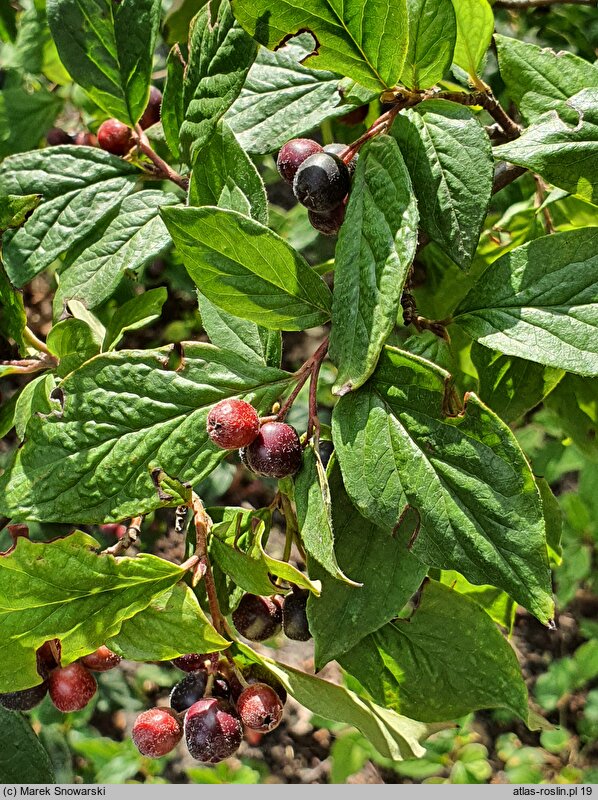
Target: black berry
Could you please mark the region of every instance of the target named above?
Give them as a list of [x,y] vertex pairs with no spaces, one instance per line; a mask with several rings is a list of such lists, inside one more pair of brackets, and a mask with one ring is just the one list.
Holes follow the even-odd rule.
[[299,641],[306,641],[310,639],[311,635],[308,624],[306,609],[309,591],[296,588],[284,597],[283,610],[283,631],[288,638]]
[[176,712],[182,712],[186,710],[204,696],[208,677],[207,672],[203,670],[199,670],[188,674],[173,687],[170,696],[170,705]]
[[344,220],[346,211],[346,205],[342,203],[340,205],[328,212],[323,213],[319,213],[309,210],[308,213],[308,218],[312,226],[321,233],[327,236],[332,236],[337,234]]
[[210,670],[215,671],[220,659],[220,652],[206,654],[188,654],[172,659],[171,663],[180,669],[185,672],[194,672],[198,670]]
[[256,410],[247,401],[233,398],[220,401],[210,410],[207,420],[207,431],[210,438],[216,445],[224,449],[234,449],[247,446],[255,439],[259,431],[259,418]]
[[333,154],[321,152],[308,157],[298,169],[293,184],[293,190],[296,197],[304,206],[313,211],[321,213],[329,211],[341,204],[350,189],[350,176],[347,167],[339,157]]
[[[264,667],[258,664],[253,664],[243,671],[243,677],[246,683],[250,685],[258,683],[266,684],[273,689],[284,704],[287,698],[287,692],[280,680],[271,673]],[[240,691],[235,695],[238,698]]]
[[283,703],[273,688],[266,684],[256,683],[244,689],[237,701],[237,710],[244,725],[251,729],[264,733],[268,732],[276,728],[282,719]]
[[179,742],[183,734],[183,728],[177,714],[170,709],[164,708],[153,708],[139,714],[133,726],[132,737],[134,743],[141,754],[153,758],[158,758],[170,752]]
[[48,681],[50,698],[57,709],[63,712],[77,711],[83,709],[89,702],[95,694],[97,687],[96,681],[92,674],[79,662],[75,662],[65,667],[55,669],[50,675]]
[[243,736],[243,730],[240,718],[234,709],[227,701],[210,697],[199,700],[187,712],[184,724],[185,738],[190,755],[201,762],[216,763],[232,755],[240,746]]
[[49,146],[53,146],[65,144],[74,144],[74,138],[61,128],[51,128],[46,135],[46,141]]
[[291,140],[284,145],[279,152],[277,160],[277,167],[280,174],[287,183],[292,184],[296,173],[299,167],[308,157],[316,153],[322,152],[322,147],[316,142],[310,139],[299,138]]
[[268,597],[263,597],[251,594],[245,594],[232,615],[233,622],[240,634],[252,641],[262,641],[270,638],[280,631],[282,622],[282,611],[279,603]]
[[299,469],[302,462],[302,450],[298,435],[294,428],[282,422],[271,422],[263,425],[254,441],[246,448],[245,457],[250,469],[258,474],[269,477],[280,478],[295,474]]
[[[331,143],[324,146],[323,151],[340,157],[344,154],[348,147],[347,145],[340,143]],[[359,156],[357,153],[347,165],[350,177],[352,177],[355,171]]]
[[30,710],[39,704],[45,696],[48,690],[48,685],[46,680],[44,682],[36,686],[27,689],[9,693],[0,694],[0,706],[13,711],[26,711]]

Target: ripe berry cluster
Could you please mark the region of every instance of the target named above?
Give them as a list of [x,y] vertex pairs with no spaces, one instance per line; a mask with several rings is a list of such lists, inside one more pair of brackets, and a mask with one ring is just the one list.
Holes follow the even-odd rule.
[[283,598],[278,595],[264,597],[247,593],[242,598],[232,615],[233,622],[238,632],[251,641],[264,641],[279,633],[282,629],[288,638],[300,641],[306,641],[311,638],[306,611],[308,592],[295,586],[292,591]]
[[207,419],[207,431],[210,438],[221,449],[240,449],[240,457],[244,464],[255,473],[267,477],[280,478],[295,474],[302,464],[302,450],[298,434],[294,428],[282,422],[267,422],[261,424],[256,410],[246,401],[233,398],[221,401],[212,408]]
[[97,684],[92,672],[104,672],[117,666],[120,662],[120,657],[103,645],[92,653],[64,667],[60,666],[60,646],[58,641],[45,643],[36,653],[38,674],[43,678],[41,683],[29,689],[8,693],[0,694],[0,705],[12,711],[28,711],[38,705],[48,693],[52,702],[57,709],[65,713],[83,709],[96,693]]
[[333,235],[337,233],[344,219],[351,179],[356,166],[357,156],[353,157],[347,166],[343,160],[343,154],[348,150],[344,144],[333,143],[323,147],[311,139],[292,139],[284,145],[278,154],[277,165],[280,174],[285,181],[292,185],[294,194],[298,201],[308,209],[308,217],[312,226],[325,235]]
[[245,732],[267,733],[277,727],[281,720],[286,694],[283,686],[264,669],[257,665],[248,668],[243,674],[231,669],[230,664],[217,653],[207,654],[191,654],[172,660],[173,664],[188,674],[173,687],[170,696],[170,708],[160,707],[150,709],[138,715],[132,730],[132,740],[143,755],[154,758],[163,756],[172,750],[184,736],[187,749],[193,758],[206,763],[216,763],[234,754],[240,745]]
[[[132,131],[128,126],[116,119],[112,118],[105,121],[100,125],[97,136],[88,132],[80,132],[73,136],[60,128],[53,128],[48,131],[46,138],[48,145],[76,144],[78,145],[97,146],[114,155],[123,156],[127,154],[135,144]],[[152,86],[150,89],[149,102],[139,122],[140,127],[144,130],[159,122],[162,97],[160,90]]]

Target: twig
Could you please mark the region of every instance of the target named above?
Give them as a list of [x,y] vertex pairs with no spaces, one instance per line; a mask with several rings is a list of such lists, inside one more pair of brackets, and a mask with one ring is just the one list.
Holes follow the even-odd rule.
[[[536,190],[534,202],[534,207],[539,210],[543,205],[546,196],[547,184],[540,175],[534,174],[534,178],[536,185]],[[545,205],[542,209],[547,234],[551,234],[555,232],[553,221],[549,210]]]
[[446,328],[451,320],[430,320],[418,314],[414,297],[408,290],[404,290],[401,299],[401,304],[403,308],[403,319],[406,326],[412,324],[420,334],[423,330],[429,330],[437,336],[450,344],[450,338]]
[[130,547],[137,542],[139,536],[141,531],[141,525],[143,520],[143,516],[137,516],[132,518],[130,523],[121,539],[111,546],[103,550],[102,554],[117,556],[119,556]]
[[212,526],[212,520],[206,512],[202,502],[198,495],[192,492],[191,507],[194,514],[194,520],[196,535],[196,544],[195,555],[202,571],[213,625],[219,633],[223,635],[227,633],[226,622],[220,608],[208,553],[207,538]]
[[44,353],[40,358],[32,359],[27,359],[0,361],[0,365],[11,366],[11,374],[30,374],[47,369],[51,369],[57,366],[58,361],[53,355]]
[[509,116],[500,103],[495,97],[489,87],[486,87],[482,90],[471,92],[439,92],[434,95],[434,99],[443,99],[469,106],[481,106],[492,116],[511,140],[520,136],[521,130],[520,126]]
[[515,165],[505,162],[500,162],[496,165],[492,190],[492,194],[495,194],[517,179],[527,172],[526,168]]
[[149,144],[143,131],[138,124],[136,127],[136,142],[138,150],[149,158],[157,168],[162,176],[170,180],[185,191],[187,191],[189,183],[189,179],[181,176],[168,165],[152,148]]
[[316,447],[319,440],[320,430],[320,425],[318,416],[317,399],[317,392],[318,378],[322,363],[322,359],[314,362],[311,373],[309,393],[308,420],[306,435],[306,441],[309,441],[315,433]]
[[290,533],[291,538],[295,543],[303,560],[306,561],[306,554],[299,536],[299,531],[297,518],[290,499],[284,492],[281,492],[281,509],[282,513],[285,518],[287,536]]
[[504,8],[513,10],[517,10],[529,8],[547,7],[560,4],[564,5],[569,4],[574,5],[597,6],[596,0],[497,0],[494,4],[494,8]]

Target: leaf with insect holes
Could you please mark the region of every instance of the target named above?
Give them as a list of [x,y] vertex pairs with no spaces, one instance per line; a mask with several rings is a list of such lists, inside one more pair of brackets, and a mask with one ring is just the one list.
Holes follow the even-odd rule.
[[331,70],[348,77],[370,90],[377,91],[393,87],[399,80],[405,59],[408,35],[408,22],[406,0],[351,0],[344,2],[338,0],[291,0],[285,3],[273,4],[267,0],[232,0],[234,13],[242,26],[263,45],[274,51],[297,33],[309,32],[315,40],[314,52],[303,62],[312,69]]
[[389,136],[378,136],[364,147],[358,162],[344,222],[340,231],[335,260],[335,281],[330,342],[330,356],[338,371],[333,391],[339,394],[361,386],[374,370],[382,347],[395,325],[404,284],[416,251],[418,212],[410,178],[401,153],[394,139]]
[[408,620],[399,619],[384,626],[357,645],[353,651],[342,656],[339,663],[358,680],[377,702],[400,713],[415,715],[427,723],[457,718],[478,709],[507,708],[526,722],[528,718],[528,697],[515,652],[487,614],[472,600],[435,581],[427,581],[423,589],[420,602]]
[[47,0],[48,23],[61,60],[73,78],[106,113],[131,126],[138,122],[148,102],[155,43],[160,22],[160,0],[55,0]]
[[145,609],[124,621],[117,635],[106,642],[107,646],[126,659],[137,661],[164,661],[191,653],[208,653],[223,649],[230,643],[218,634],[205,615],[190,587],[182,584],[177,584],[152,601]]
[[177,479],[196,483],[206,477],[227,454],[210,442],[206,429],[206,418],[213,404],[227,397],[242,396],[262,413],[269,411],[274,401],[285,392],[292,377],[288,373],[251,361],[242,361],[234,354],[203,343],[186,343],[181,364],[169,363],[169,357],[177,357],[172,347],[145,351],[115,351],[95,357],[70,374],[60,385],[65,407],[45,417],[33,417],[29,424],[26,442],[0,480],[0,514],[18,518],[68,522],[75,518],[81,523],[113,521],[144,513],[168,503],[159,499],[150,473],[161,466]]
[[491,264],[454,312],[453,321],[476,341],[503,354],[531,360],[555,368],[586,375],[598,375],[598,228],[582,228],[541,237],[512,250]]
[[473,583],[490,584],[502,589],[547,624],[554,612],[541,501],[531,470],[511,430],[473,394],[468,394],[465,409],[454,416],[449,416],[450,391],[447,372],[420,358],[387,346],[374,376],[364,387],[341,398],[333,413],[333,438],[347,492],[362,514],[376,524],[393,527],[407,504],[419,514],[421,526],[411,550],[426,565],[457,570]]
[[310,559],[309,573],[322,581],[322,592],[320,598],[310,597],[307,606],[309,625],[315,644],[316,671],[351,648],[364,637],[397,616],[424,579],[428,568],[409,552],[408,546],[415,529],[415,516],[403,521],[394,531],[374,525],[363,517],[351,502],[344,489],[339,467],[331,462],[330,485],[332,500],[332,520],[336,537],[335,550],[340,566],[358,584],[350,585],[336,580]]
[[33,542],[20,536],[14,550],[0,558],[0,588],[3,601],[0,613],[3,635],[0,647],[0,691],[15,691],[39,684],[34,651],[49,639],[60,638],[62,662],[64,666],[97,648],[120,631],[123,622],[144,609],[156,598],[176,584],[186,574],[178,566],[152,555],[142,553],[133,558],[117,558],[100,554],[97,540],[79,531],[66,537],[48,542]]
[[21,195],[6,195],[0,196],[0,234],[11,228],[17,228],[22,225],[39,204],[42,198],[39,194]]
[[237,212],[205,206],[196,208],[162,208],[162,216],[189,273],[200,290],[209,300],[230,313],[268,328],[278,330],[301,330],[323,324],[330,316],[331,293],[324,281],[315,274],[303,257],[281,238],[263,225]]

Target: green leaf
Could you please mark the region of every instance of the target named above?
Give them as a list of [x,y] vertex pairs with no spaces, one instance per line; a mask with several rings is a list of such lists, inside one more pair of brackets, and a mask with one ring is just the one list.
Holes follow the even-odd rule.
[[0,611],[3,633],[1,648],[0,691],[14,691],[38,684],[35,650],[49,639],[59,638],[62,646],[61,656],[63,666],[94,650],[119,632],[123,622],[148,606],[151,601],[179,581],[185,573],[178,566],[149,554],[141,553],[133,558],[99,555],[99,543],[87,534],[78,531],[66,537],[49,542],[33,542],[20,536],[14,550],[0,559],[0,584],[4,607]]
[[[15,422],[15,413],[16,405],[20,396],[19,392],[15,391],[7,400],[5,397],[0,405],[0,439],[7,435],[14,426]],[[0,372],[2,377],[6,374],[11,374],[8,372]]]
[[116,217],[111,221],[101,235],[92,236],[89,245],[83,249],[75,260],[62,273],[58,289],[54,299],[54,306],[56,313],[68,301],[74,299],[82,301],[90,308],[96,307],[113,293],[126,272],[135,272],[159,256],[170,246],[172,241],[160,216],[161,207],[178,203],[177,195],[154,190],[145,190],[124,199]]
[[551,395],[546,398],[545,407],[555,415],[558,430],[573,441],[578,449],[592,460],[598,460],[598,380],[567,374]]
[[2,3],[0,6],[0,39],[5,42],[14,42],[17,36],[16,13],[16,9],[8,3]]
[[406,0],[382,0],[376,3],[353,0],[344,3],[339,0],[292,0],[288,3],[274,5],[268,0],[233,0],[233,10],[240,23],[261,44],[275,51],[297,32],[309,32],[315,40],[313,52],[304,62],[315,69],[331,70],[351,78],[363,86],[374,91],[394,87],[401,75],[407,49],[408,27]]
[[53,767],[48,754],[33,731],[29,722],[24,715],[9,711],[0,706],[0,774],[5,784],[55,784],[55,779]]
[[23,331],[27,325],[27,321],[22,294],[13,287],[7,276],[1,261],[0,262],[0,307],[2,311],[0,318],[0,335],[7,339],[13,339],[22,355],[26,354],[27,344],[23,337]]
[[[243,508],[226,508],[223,515],[223,522],[213,528],[214,535],[210,541],[210,551],[222,571],[231,577],[238,586],[251,594],[270,595],[276,590],[276,585],[271,581],[270,575],[279,577],[288,582],[309,590],[316,594],[320,594],[320,585],[318,581],[312,581],[289,563],[274,558],[265,552],[263,541],[266,530],[265,522]],[[259,523],[253,528],[255,521]]]
[[421,103],[416,109],[405,111],[396,118],[393,130],[410,173],[424,232],[435,242],[464,270],[470,266],[478,243],[491,195],[494,171],[490,142],[482,127],[468,108],[443,100],[432,100]]
[[184,119],[180,128],[180,145],[182,153],[194,164],[200,151],[213,134],[217,123],[238,96],[257,53],[257,46],[254,40],[242,29],[233,16],[229,0],[220,0],[217,19],[211,22],[209,5],[202,8],[191,24],[189,43],[189,57],[184,76]]
[[418,213],[408,172],[396,142],[389,136],[379,136],[364,147],[358,162],[344,223],[340,231],[335,260],[335,285],[330,342],[330,357],[339,370],[333,390],[336,394],[343,394],[362,385],[374,370],[383,345],[396,323],[404,283],[415,254],[417,239]]
[[433,86],[441,80],[452,63],[457,35],[456,15],[451,0],[407,0],[409,20],[409,45],[405,64],[400,81],[410,88],[426,89]]
[[322,582],[321,598],[310,598],[308,602],[309,627],[315,641],[315,662],[316,671],[354,646],[364,637],[397,616],[420,585],[428,569],[408,551],[408,544],[414,529],[413,520],[404,522],[393,531],[373,525],[363,517],[351,502],[344,489],[339,469],[336,465],[329,476],[332,499],[332,515],[336,540],[336,554],[342,570],[356,581],[364,582],[361,586],[342,583],[326,574],[323,569],[310,561],[310,574]]
[[[250,153],[263,154],[275,151],[289,140],[300,136],[319,126],[323,121],[343,114],[357,107],[357,103],[346,103],[340,76],[333,72],[308,69],[300,61],[310,53],[313,40],[309,34],[302,34],[275,52],[260,48],[239,96],[225,115],[225,121],[230,125],[242,147]],[[366,103],[376,95],[369,91],[358,103]]]
[[268,202],[263,182],[256,168],[239,143],[226,123],[219,122],[212,137],[202,150],[199,158],[193,169],[189,190],[189,206],[215,206],[232,210],[251,217],[264,225],[268,225]]
[[552,568],[560,566],[563,560],[563,549],[561,543],[563,523],[563,514],[559,503],[552,491],[547,481],[543,478],[536,478],[536,482],[541,495],[543,510],[546,526],[546,531],[547,547],[550,564]]
[[377,702],[406,715],[416,715],[426,723],[457,718],[473,710],[491,708],[507,708],[526,721],[528,717],[527,691],[515,653],[488,615],[472,600],[434,581],[429,581],[424,587],[419,605],[408,620],[396,620],[373,634],[340,659],[341,665],[357,678]]
[[134,297],[116,310],[109,322],[103,343],[103,350],[113,350],[122,338],[126,331],[138,329],[159,318],[163,306],[167,299],[168,293],[166,287],[159,287],[145,292]]
[[528,122],[534,122],[545,112],[553,110],[564,120],[573,124],[577,121],[577,115],[565,102],[571,97],[586,88],[598,88],[598,67],[571,53],[562,51],[557,53],[549,48],[542,48],[530,43],[496,34],[495,39],[501,76],[507,88],[510,97],[517,106]]
[[170,7],[163,24],[163,34],[166,40],[170,44],[174,44],[178,42],[187,42],[190,24],[193,18],[201,8],[205,5],[207,0],[174,0]]
[[47,0],[48,22],[61,60],[73,78],[108,115],[132,126],[139,120],[148,102],[154,50],[160,19],[160,0],[121,0],[117,3],[110,0]]
[[47,338],[47,344],[49,351],[59,359],[59,366],[56,372],[60,377],[64,377],[89,359],[100,352],[101,340],[98,340],[94,332],[84,320],[69,318],[57,323],[50,331]]
[[160,114],[165,140],[171,152],[176,159],[180,159],[179,136],[185,113],[184,100],[184,76],[186,64],[182,55],[179,45],[175,44],[168,56],[166,68],[167,72]]
[[39,144],[41,138],[53,124],[62,106],[62,100],[40,83],[36,83],[32,86],[24,81],[21,72],[4,72],[4,86],[0,92],[0,159],[13,154],[36,148]]
[[440,582],[459,594],[464,595],[481,607],[489,617],[504,628],[510,637],[514,624],[517,607],[509,595],[493,586],[487,585],[476,585],[472,584],[456,571],[442,570],[439,577]]
[[485,346],[509,355],[527,359],[549,366],[585,375],[598,375],[598,301],[596,292],[598,285],[598,228],[586,228],[558,233],[536,239],[509,252],[489,266],[455,311],[453,321],[470,336]]
[[57,258],[86,237],[98,223],[115,212],[123,198],[133,191],[138,170],[128,163],[97,148],[66,145],[6,158],[0,167],[0,192],[22,196],[34,193],[41,193],[45,200],[18,230],[4,234],[3,256],[8,275],[16,286],[23,286]]
[[323,324],[330,316],[331,294],[323,280],[313,272],[303,257],[269,229],[237,212],[209,207],[190,208],[162,209],[162,216],[189,273],[194,282],[209,299],[224,310],[270,329],[301,330]]
[[329,575],[353,586],[359,586],[359,584],[346,577],[337,562],[334,546],[335,539],[332,515],[332,500],[325,469],[321,461],[319,453],[311,441],[304,451],[301,469],[294,479],[294,494],[300,538],[307,554],[321,565]]
[[17,399],[14,416],[15,431],[19,440],[23,440],[28,422],[34,414],[49,413],[52,409],[52,402],[50,398],[50,394],[54,388],[56,380],[53,374],[45,373],[30,381],[23,389]]
[[333,412],[333,437],[347,492],[362,513],[375,523],[393,527],[407,503],[419,514],[421,528],[411,550],[424,563],[440,568],[457,570],[472,583],[490,584],[502,589],[546,623],[552,618],[553,606],[540,499],[531,470],[511,431],[474,395],[469,393],[464,411],[449,417],[446,410],[449,374],[427,361],[392,348],[386,348],[375,375],[365,387],[340,399]]
[[482,400],[487,405],[508,424],[515,422],[524,414],[540,404],[545,397],[555,388],[564,375],[564,371],[526,360],[509,356],[493,351],[474,342],[471,349],[471,357],[478,373],[479,381],[478,394]]
[[108,646],[124,658],[136,661],[164,661],[190,653],[205,653],[223,649],[230,643],[219,635],[208,620],[189,586],[177,584],[151,602],[146,608],[124,622],[118,634],[106,642]]
[[423,756],[426,750],[418,743],[432,732],[425,724],[399,715],[391,710],[383,708],[345,688],[292,668],[260,655],[244,645],[238,644],[238,648],[250,661],[262,664],[281,681],[284,687],[299,703],[315,713],[330,720],[357,728],[382,755],[395,761],[400,761],[406,758]]
[[226,312],[216,306],[198,291],[198,303],[204,329],[215,346],[235,352],[240,357],[258,361],[269,366],[279,367],[281,362],[282,348],[282,339],[279,331],[269,330],[260,327],[254,323],[240,318]]
[[495,157],[531,169],[553,184],[594,204],[598,203],[598,89],[587,89],[573,96],[566,104],[576,116],[567,115],[570,122],[562,120],[554,111],[541,116],[518,139],[494,148]]
[[494,27],[494,18],[492,8],[487,0],[452,0],[456,16],[457,36],[453,59],[453,62],[467,72],[470,76],[475,76],[491,41]]
[[0,197],[0,234],[10,228],[18,228],[24,223],[29,215],[40,204],[41,196],[37,194],[33,194],[24,196],[12,195],[4,196]]
[[150,472],[161,467],[178,480],[196,483],[206,477],[227,453],[209,442],[206,429],[206,417],[212,405],[226,397],[243,396],[263,414],[287,388],[290,377],[287,373],[252,362],[239,360],[238,356],[203,343],[186,343],[178,371],[169,365],[170,347],[151,351],[120,351],[103,354],[84,364],[59,384],[64,397],[64,409],[45,418],[31,418],[27,441],[0,480],[0,513],[14,518],[69,522],[76,518],[79,523],[112,521],[148,512],[166,503],[158,498]]

